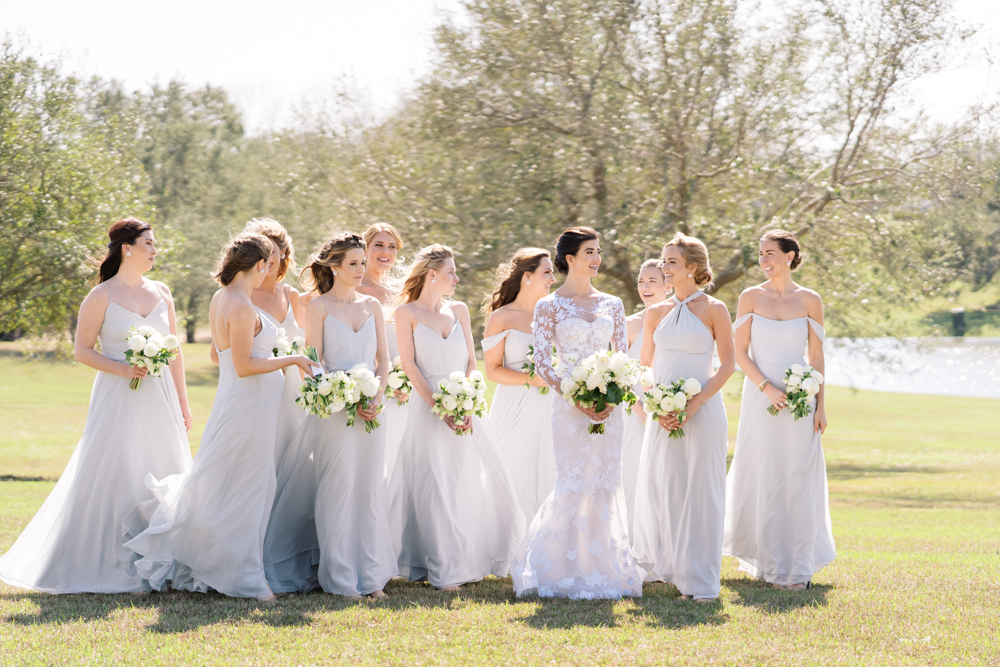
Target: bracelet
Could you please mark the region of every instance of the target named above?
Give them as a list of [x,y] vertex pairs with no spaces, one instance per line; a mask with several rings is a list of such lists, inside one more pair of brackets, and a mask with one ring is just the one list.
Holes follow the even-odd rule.
[[765,387],[769,384],[771,384],[771,382],[769,379],[765,379],[758,387],[760,392],[763,392]]

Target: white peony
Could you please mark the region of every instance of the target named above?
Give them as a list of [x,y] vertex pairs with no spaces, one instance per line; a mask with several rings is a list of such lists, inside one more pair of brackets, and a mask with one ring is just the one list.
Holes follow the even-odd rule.
[[378,392],[380,388],[380,383],[377,378],[367,378],[361,385],[361,390],[364,395],[368,397],[374,397]]
[[820,384],[824,383],[824,376],[819,372],[813,369],[810,373],[810,377]]
[[172,334],[168,334],[164,339],[163,345],[167,349],[171,350],[175,349],[179,347],[179,342],[178,337]]
[[389,387],[395,390],[400,389],[404,383],[398,372],[392,372],[388,374],[387,383]]
[[654,386],[648,391],[653,401],[657,402],[657,403],[661,401],[663,397],[663,392],[658,386]]
[[324,380],[319,383],[317,390],[322,396],[329,396],[332,391],[332,384],[329,380]]
[[560,389],[563,394],[569,394],[576,387],[576,382],[571,378],[568,377],[563,379],[560,384]]
[[797,375],[793,374],[787,378],[785,383],[787,388],[797,388],[801,386],[803,381],[801,377]]
[[129,349],[135,352],[141,351],[146,345],[146,340],[144,336],[136,334],[129,337],[128,341],[128,345]]
[[138,328],[138,333],[146,337],[150,337],[156,335],[157,333],[156,329],[151,326],[145,325]]
[[603,375],[598,372],[593,372],[587,377],[586,381],[586,385],[588,389],[593,390],[601,386],[604,381]]
[[616,374],[621,373],[628,365],[631,359],[626,355],[621,353],[617,353],[612,357],[609,369]]
[[462,403],[462,409],[466,411],[470,411],[473,409],[474,405],[473,401],[470,399],[465,399]]
[[461,382],[465,377],[464,373],[460,371],[453,371],[449,376],[449,381],[455,383]]
[[802,388],[809,396],[813,396],[817,394],[820,388],[820,384],[814,378],[810,377],[802,380]]
[[698,380],[694,378],[688,378],[683,385],[683,390],[687,398],[693,398],[697,394],[702,391],[702,386]]
[[448,382],[444,388],[447,393],[453,395],[457,395],[462,393],[462,385],[458,382],[452,381]]
[[799,364],[793,364],[790,368],[793,375],[801,376],[804,372],[804,367]]
[[449,412],[453,411],[457,408],[458,404],[455,398],[451,396],[446,395],[441,398],[441,404],[444,409]]
[[284,338],[278,338],[276,341],[275,346],[280,352],[286,354],[290,352],[292,348],[291,343]]
[[344,410],[346,406],[346,402],[339,400],[334,400],[329,404],[327,409],[329,414],[333,414]]
[[665,413],[673,412],[676,408],[672,395],[665,395],[659,402],[659,407],[662,412]]
[[612,359],[609,355],[605,354],[601,354],[596,357],[596,360],[594,366],[595,369],[602,372],[606,371],[610,369],[612,365]]
[[574,368],[571,373],[572,379],[576,381],[583,381],[590,375],[590,371],[585,367],[583,365],[579,365]]
[[161,348],[151,341],[148,341],[145,346],[143,350],[143,354],[147,357],[151,357],[155,356],[159,352]]
[[677,410],[684,410],[687,404],[687,396],[682,392],[674,395],[673,400]]
[[469,379],[475,382],[485,381],[483,374],[479,370],[475,370],[469,375]]

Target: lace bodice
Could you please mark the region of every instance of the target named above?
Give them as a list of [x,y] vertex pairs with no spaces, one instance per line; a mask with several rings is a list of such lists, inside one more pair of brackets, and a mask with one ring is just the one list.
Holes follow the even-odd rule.
[[550,386],[558,387],[562,378],[558,377],[552,365],[552,349],[554,345],[560,355],[573,355],[581,359],[598,351],[608,349],[609,345],[617,351],[627,352],[627,332],[623,302],[617,297],[599,292],[593,304],[586,307],[579,306],[570,299],[553,293],[537,302],[534,315],[534,342],[536,371]]

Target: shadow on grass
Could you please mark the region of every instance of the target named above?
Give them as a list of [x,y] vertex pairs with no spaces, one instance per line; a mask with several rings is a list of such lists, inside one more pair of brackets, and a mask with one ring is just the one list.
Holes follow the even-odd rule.
[[643,585],[643,596],[632,600],[635,607],[628,612],[634,619],[653,627],[676,629],[694,626],[717,626],[725,624],[729,619],[728,615],[723,613],[722,601],[718,599],[708,603],[699,603],[681,599],[680,591],[671,584],[651,582]]
[[731,600],[732,604],[754,608],[768,614],[781,614],[807,607],[821,607],[827,605],[826,595],[834,586],[822,584],[814,584],[809,590],[791,591],[779,590],[759,580],[744,577],[742,578],[723,578],[721,583],[724,589],[728,588],[736,593],[736,597]]
[[904,474],[942,474],[950,471],[944,469],[931,467],[900,465],[886,465],[864,464],[852,462],[827,462],[827,476],[829,480],[838,481],[844,481],[868,477],[883,477]]
[[54,482],[59,481],[57,477],[30,476],[16,475],[8,475],[0,475],[0,482]]

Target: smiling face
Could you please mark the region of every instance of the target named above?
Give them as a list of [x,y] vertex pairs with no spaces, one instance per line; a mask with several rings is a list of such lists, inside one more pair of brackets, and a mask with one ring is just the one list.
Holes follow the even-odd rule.
[[766,279],[770,279],[775,276],[790,271],[789,264],[795,256],[795,252],[782,252],[778,242],[774,240],[763,240],[759,246],[759,255],[758,262],[764,272]]
[[665,299],[668,288],[664,278],[663,270],[661,268],[652,266],[643,268],[640,272],[637,283],[637,288],[641,299],[646,307],[648,307]]
[[669,245],[664,247],[661,256],[663,263],[662,272],[666,286],[674,287],[674,288],[687,282],[694,282],[694,278],[688,276],[689,272],[693,274],[692,267],[688,266],[679,247],[675,245]]
[[[534,272],[524,274],[525,278],[522,279],[522,288],[530,293],[537,293],[541,296],[547,295],[555,281],[553,263],[549,257],[542,257],[538,266]],[[530,286],[526,283],[529,278],[531,282]]]
[[397,243],[391,234],[384,232],[380,232],[373,237],[371,242],[368,246],[367,255],[368,264],[374,271],[381,272],[388,270],[395,264],[399,250]]
[[139,267],[142,272],[152,269],[154,264],[157,253],[155,239],[152,230],[146,230],[135,240],[134,244],[123,244],[121,248],[123,263],[129,263]]
[[576,254],[566,257],[567,264],[571,272],[577,272],[588,278],[593,278],[597,276],[602,261],[600,243],[598,239],[591,239],[583,243]]
[[350,287],[356,287],[361,284],[367,265],[366,252],[360,248],[353,248],[346,253],[340,265],[334,269],[338,272],[335,278],[335,284]]
[[425,277],[425,288],[443,296],[449,296],[454,295],[459,279],[457,272],[455,263],[453,258],[445,258],[440,267],[436,269],[430,269]]

